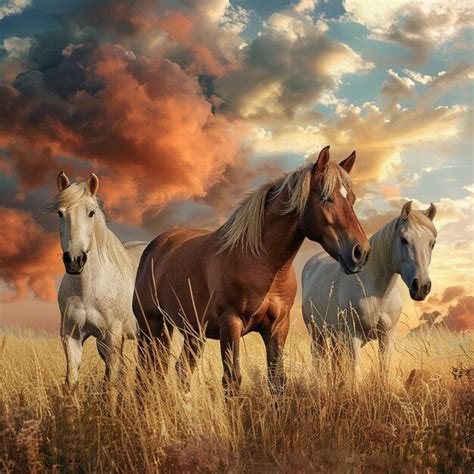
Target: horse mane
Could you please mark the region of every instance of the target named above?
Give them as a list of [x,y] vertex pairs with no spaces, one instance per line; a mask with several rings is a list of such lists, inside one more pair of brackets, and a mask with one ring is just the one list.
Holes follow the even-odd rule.
[[[371,247],[369,258],[368,265],[372,265],[378,268],[390,261],[392,253],[392,241],[400,223],[400,217],[398,216],[392,220],[376,232],[372,236],[369,240]],[[411,211],[408,217],[408,222],[415,227],[423,227],[428,229],[433,235],[435,237],[438,235],[435,227],[431,220],[425,215],[423,211]]]
[[[222,242],[219,251],[221,252],[234,249],[240,246],[245,250],[250,252],[254,257],[260,257],[262,252],[262,239],[266,201],[270,198],[274,199],[286,189],[288,193],[288,198],[281,210],[282,215],[289,214],[294,212],[299,215],[303,212],[307,202],[311,188],[311,179],[313,172],[313,162],[299,168],[261,186],[246,197],[234,211],[226,222],[220,229],[220,238]],[[350,189],[352,185],[349,175],[337,164],[329,161],[322,174],[321,181],[322,195],[331,196],[338,185],[343,185]]]
[[96,248],[99,259],[111,262],[124,274],[133,274],[132,263],[126,250],[123,244],[119,239],[107,226],[106,218],[102,203],[96,196],[92,195],[88,190],[85,182],[81,182],[72,184],[57,194],[55,198],[48,207],[48,211],[56,211],[61,208],[73,208],[81,205],[90,200],[97,206],[94,222],[93,239],[93,244]]

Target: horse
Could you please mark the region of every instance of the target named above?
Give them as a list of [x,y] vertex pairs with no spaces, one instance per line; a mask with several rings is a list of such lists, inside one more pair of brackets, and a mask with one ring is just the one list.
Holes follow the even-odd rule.
[[329,352],[328,342],[333,341],[336,347],[330,352],[336,363],[340,363],[341,349],[348,348],[356,382],[360,381],[360,348],[370,340],[378,339],[381,373],[388,373],[390,355],[396,332],[396,326],[402,310],[402,300],[397,283],[399,274],[409,289],[411,298],[417,301],[423,301],[430,292],[431,286],[428,270],[437,233],[433,220],[436,214],[436,207],[432,202],[428,209],[421,211],[412,210],[412,202],[408,201],[402,208],[400,215],[379,230],[370,238],[371,251],[366,267],[356,276],[346,275],[321,252],[310,258],[303,268],[302,277],[302,303],[303,317],[312,338],[312,354],[316,367]]
[[112,387],[116,385],[119,377],[124,371],[123,349],[125,340],[137,338],[137,323],[132,311],[132,299],[136,271],[139,259],[147,242],[131,242],[124,245],[107,226],[104,213],[97,197],[99,178],[92,172],[86,182],[71,183],[65,173],[61,172],[57,178],[58,193],[50,208],[58,213],[60,238],[63,253],[62,258],[66,272],[62,280],[58,294],[58,301],[61,314],[61,326],[60,333],[65,353],[67,365],[66,385],[73,391],[78,383],[84,343],[90,336],[95,336],[98,351],[106,366],[104,380]]
[[138,268],[132,308],[140,326],[138,379],[142,382],[153,367],[161,377],[165,377],[169,364],[169,344],[175,326],[184,335],[184,345],[175,367],[182,388],[189,393],[191,375],[202,352],[206,338],[219,339],[224,373],[222,381],[225,394],[238,393],[241,382],[239,343],[241,337],[252,331],[257,331],[265,342],[270,386],[278,390],[285,386],[282,355],[288,331],[290,312],[296,293],[296,279],[292,263],[305,237],[321,243],[333,258],[339,261],[346,273],[356,273],[364,267],[369,251],[368,240],[357,219],[352,207],[355,198],[349,174],[355,160],[355,152],[339,164],[330,162],[329,146],[320,152],[317,160],[262,186],[246,197],[221,227],[214,231],[179,228],[166,231],[152,240],[143,253]]

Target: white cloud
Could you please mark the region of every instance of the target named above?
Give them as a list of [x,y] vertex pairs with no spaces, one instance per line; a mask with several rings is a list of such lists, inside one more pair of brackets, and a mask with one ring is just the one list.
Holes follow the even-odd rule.
[[371,32],[371,38],[398,43],[410,49],[413,57],[408,62],[417,63],[423,63],[431,51],[440,45],[457,37],[462,30],[474,24],[474,12],[472,8],[472,2],[465,0],[458,0],[454,2],[447,2],[443,0],[408,0],[369,2],[365,0],[344,0],[344,6],[350,19],[366,26]]
[[336,90],[345,74],[368,71],[374,64],[365,62],[361,56],[345,44],[336,41],[327,36],[328,26],[324,21],[315,21],[308,15],[299,13],[293,7],[272,14],[264,23],[259,35],[245,49],[245,59],[241,68],[216,81],[216,89],[226,102],[232,112],[246,119],[276,121],[293,119],[295,115],[311,109],[322,93],[326,99]]
[[433,80],[433,77],[429,75],[425,75],[421,73],[408,69],[404,69],[404,73],[409,76],[415,81],[423,85],[427,84]]
[[[463,198],[455,199],[444,197],[435,203],[437,210],[435,221],[436,225],[439,229],[446,225],[456,223],[470,219],[472,215],[474,201],[474,197],[472,193],[470,193]],[[404,197],[398,197],[394,198],[388,198],[387,201],[391,208],[396,210],[400,209],[405,202],[409,200],[413,200],[413,209],[426,209],[429,207],[430,203],[421,202],[415,199]]]
[[12,37],[4,39],[2,46],[0,46],[0,49],[3,49],[6,53],[6,59],[9,61],[23,61],[28,58],[28,54],[32,44],[32,39],[28,37],[26,38]]
[[383,84],[382,94],[386,95],[396,100],[402,97],[406,97],[411,95],[411,93],[415,86],[415,83],[411,79],[407,77],[403,77],[399,76],[396,72],[389,68],[388,73],[389,77],[387,81]]
[[312,11],[316,8],[317,2],[318,4],[317,0],[299,0],[297,4],[294,5],[294,10],[299,13],[311,12]]
[[224,29],[233,33],[238,34],[245,30],[249,24],[250,18],[252,11],[244,8],[240,6],[235,6],[229,3],[219,24]]
[[230,4],[230,0],[180,0],[179,4],[180,3],[200,13],[208,18],[214,22],[218,22],[224,17],[226,10]]
[[0,20],[8,16],[17,14],[22,12],[25,8],[31,4],[31,0],[2,0],[0,7]]

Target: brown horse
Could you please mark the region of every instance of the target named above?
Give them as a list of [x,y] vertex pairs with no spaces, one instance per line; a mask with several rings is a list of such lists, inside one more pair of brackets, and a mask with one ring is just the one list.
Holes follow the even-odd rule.
[[289,327],[289,317],[296,293],[296,281],[292,261],[306,237],[320,243],[329,254],[340,263],[347,273],[357,273],[367,262],[369,243],[353,210],[354,197],[349,174],[355,160],[355,151],[338,165],[329,161],[329,146],[322,150],[316,162],[301,168],[261,187],[246,198],[223,226],[213,232],[178,228],[163,233],[150,242],[142,255],[137,275],[133,309],[141,329],[139,344],[140,360],[144,367],[160,369],[163,375],[167,372],[170,338],[176,326],[184,335],[184,346],[176,366],[182,385],[189,391],[190,376],[202,351],[206,337],[220,339],[221,353],[224,369],[223,386],[229,390],[238,390],[241,380],[239,357],[240,337],[252,331],[260,332],[266,347],[269,379],[272,388],[281,388],[284,383],[282,355]]

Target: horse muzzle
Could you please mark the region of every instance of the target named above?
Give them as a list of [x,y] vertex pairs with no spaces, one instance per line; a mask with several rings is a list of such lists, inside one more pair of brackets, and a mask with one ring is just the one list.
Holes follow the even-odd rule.
[[71,275],[78,275],[82,273],[85,264],[87,260],[87,255],[84,251],[83,253],[74,259],[70,253],[71,252],[63,252],[63,261],[65,268],[66,272]]
[[423,301],[427,297],[430,292],[431,288],[431,282],[429,279],[425,284],[420,284],[420,282],[416,277],[412,283],[409,289],[410,296],[413,300],[418,301]]
[[346,274],[355,274],[359,272],[363,269],[367,262],[369,255],[370,249],[364,250],[359,244],[355,244],[352,248],[350,252],[343,252],[338,254],[338,260],[341,266]]

